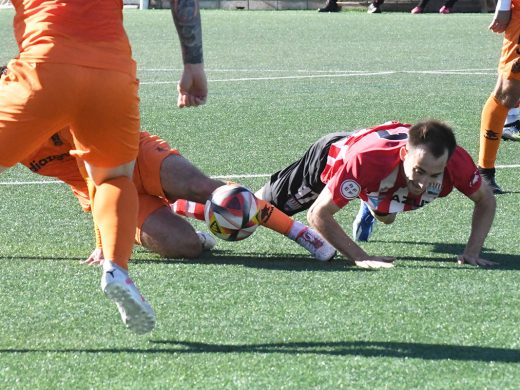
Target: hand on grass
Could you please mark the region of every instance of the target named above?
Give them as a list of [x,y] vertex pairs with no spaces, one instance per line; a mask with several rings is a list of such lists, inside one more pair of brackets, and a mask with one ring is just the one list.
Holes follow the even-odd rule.
[[386,268],[390,268],[395,267],[393,263],[396,259],[394,257],[386,256],[370,256],[363,260],[355,261],[356,266],[367,269]]
[[80,261],[80,264],[86,264],[91,266],[94,265],[99,265],[99,266],[103,265],[104,257],[102,248],[96,248],[86,260],[84,260]]
[[499,264],[499,263],[483,259],[477,256],[471,256],[462,254],[457,257],[457,263],[460,265],[469,264],[474,266],[485,267],[492,267]]

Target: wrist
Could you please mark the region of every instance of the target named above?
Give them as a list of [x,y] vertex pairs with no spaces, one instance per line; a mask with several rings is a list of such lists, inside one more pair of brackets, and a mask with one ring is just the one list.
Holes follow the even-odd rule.
[[366,260],[369,256],[368,255],[365,251],[360,248],[358,249],[360,250],[354,250],[349,252],[348,257],[349,260],[353,263],[354,263]]
[[189,65],[202,65],[204,61],[203,62],[203,57],[202,46],[197,46],[199,47],[183,47],[182,50],[182,56],[184,66]]
[[198,71],[203,71],[204,69],[204,65],[201,61],[201,63],[186,63],[184,64],[184,68],[185,70]]
[[473,257],[478,258],[480,255],[480,250],[465,250],[462,255],[466,257]]

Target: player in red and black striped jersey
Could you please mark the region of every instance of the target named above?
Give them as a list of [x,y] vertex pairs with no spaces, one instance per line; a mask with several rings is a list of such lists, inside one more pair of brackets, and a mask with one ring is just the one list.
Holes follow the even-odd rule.
[[413,125],[392,122],[351,133],[337,133],[326,135],[313,144],[301,159],[271,176],[270,180],[257,194],[289,215],[308,210],[307,218],[310,224],[343,255],[358,265],[372,267],[389,267],[394,259],[386,256],[370,256],[347,235],[334,218],[334,214],[354,199],[360,198],[362,202],[360,212],[365,215],[358,215],[355,230],[359,227],[361,217],[365,218],[366,240],[370,234],[374,218],[388,224],[394,222],[397,213],[418,209],[440,197],[446,197],[455,187],[474,202],[474,209],[471,234],[463,254],[458,256],[458,262],[484,266],[496,264],[480,257],[480,252],[493,221],[496,205],[495,200],[488,186],[482,181],[477,168],[469,154],[457,144],[452,130],[444,123],[431,120]]

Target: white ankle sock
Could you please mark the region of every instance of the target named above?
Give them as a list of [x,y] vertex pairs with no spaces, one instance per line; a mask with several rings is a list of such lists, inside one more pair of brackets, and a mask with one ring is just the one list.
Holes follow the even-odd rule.
[[299,221],[294,221],[293,225],[292,225],[290,230],[288,234],[288,237],[293,240],[295,240],[298,236],[301,231],[307,227]]

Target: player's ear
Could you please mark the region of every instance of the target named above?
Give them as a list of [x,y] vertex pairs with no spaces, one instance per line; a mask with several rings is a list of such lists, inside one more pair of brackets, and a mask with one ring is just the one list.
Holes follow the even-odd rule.
[[407,156],[408,151],[406,147],[407,146],[403,146],[400,148],[399,155],[401,160],[404,161],[406,154]]

